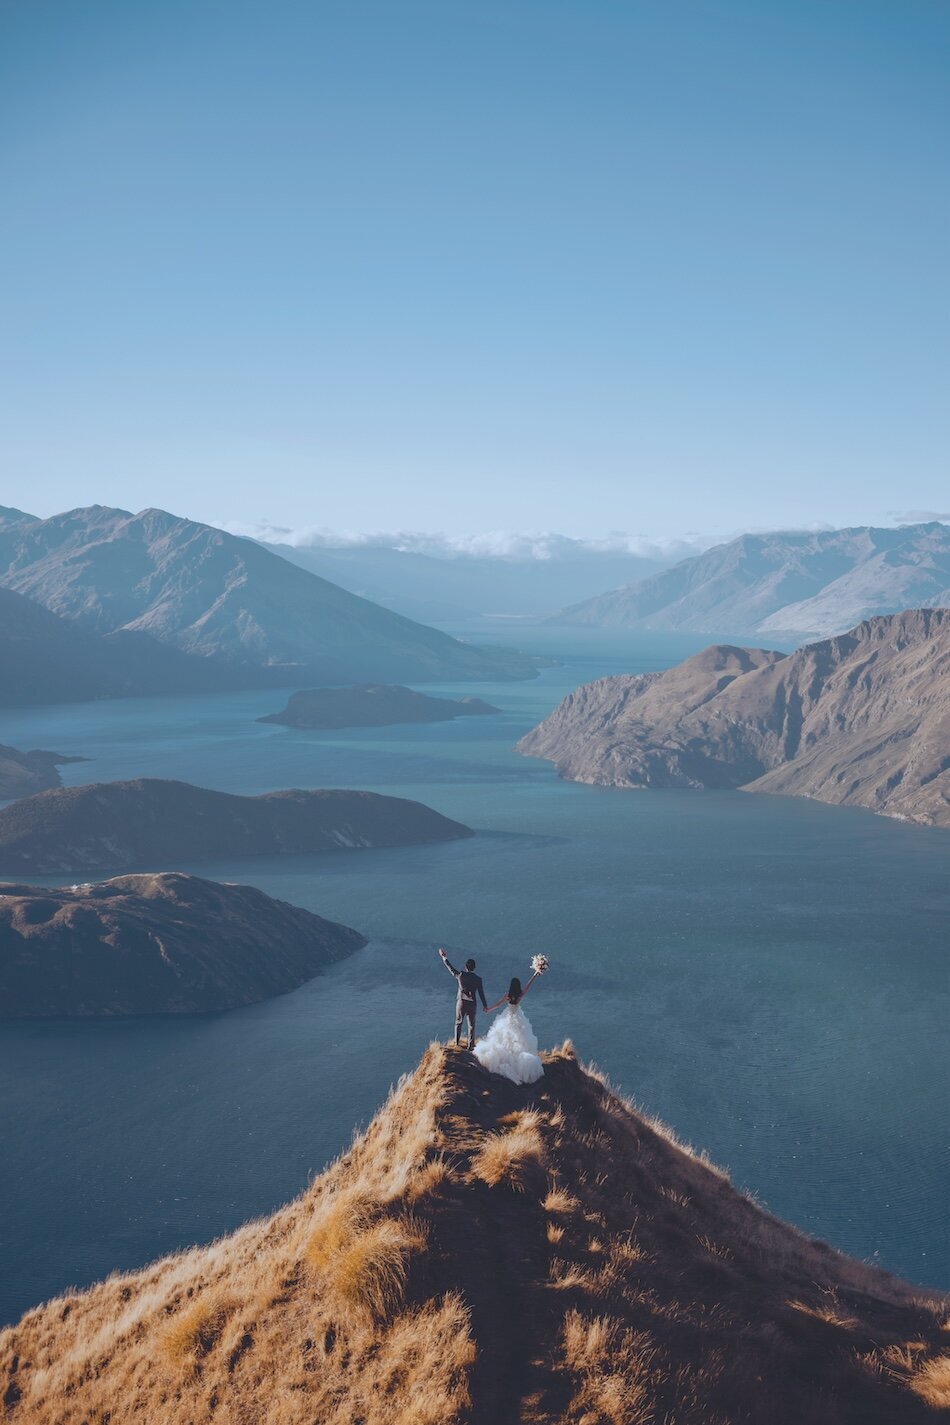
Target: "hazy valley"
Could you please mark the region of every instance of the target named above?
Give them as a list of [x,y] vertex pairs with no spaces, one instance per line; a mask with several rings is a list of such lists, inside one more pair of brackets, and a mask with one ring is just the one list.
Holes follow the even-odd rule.
[[[187,673],[180,654],[213,666],[218,686],[285,685],[293,681],[330,683],[401,678],[429,681],[455,676],[473,679],[532,677],[536,670],[531,660],[511,650],[477,648],[382,608],[290,563],[257,544],[160,510],[146,510],[137,515],[95,505],[43,520],[23,516],[0,524],[0,584],[94,636],[146,637],[177,655],[164,682],[157,668],[151,684],[127,685],[125,692],[180,691]],[[47,622],[39,634],[62,639],[61,629]]]

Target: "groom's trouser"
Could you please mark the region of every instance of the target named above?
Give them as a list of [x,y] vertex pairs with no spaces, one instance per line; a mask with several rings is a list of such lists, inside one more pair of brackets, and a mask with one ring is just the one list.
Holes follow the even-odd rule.
[[463,1000],[460,996],[457,1001],[456,1010],[455,1043],[460,1044],[463,1025],[467,1018],[469,1029],[468,1047],[473,1048],[475,1039],[476,1001]]

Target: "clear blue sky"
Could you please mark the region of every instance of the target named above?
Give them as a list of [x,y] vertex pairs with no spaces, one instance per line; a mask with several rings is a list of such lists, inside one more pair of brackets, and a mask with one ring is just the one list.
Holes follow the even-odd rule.
[[675,532],[882,519],[890,510],[947,509],[949,5],[943,0],[191,0],[6,0],[0,22],[2,248],[1,501],[45,513],[81,503],[158,504],[200,518],[371,528]]

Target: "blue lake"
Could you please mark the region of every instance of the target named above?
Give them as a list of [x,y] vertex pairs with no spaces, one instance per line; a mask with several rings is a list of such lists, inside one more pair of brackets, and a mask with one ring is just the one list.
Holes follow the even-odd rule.
[[158,775],[248,794],[285,786],[352,786],[418,798],[479,830],[476,839],[432,847],[168,867],[246,883],[364,930],[371,945],[290,995],[232,1013],[190,1019],[0,1024],[0,1322],[58,1291],[220,1234],[292,1197],[344,1147],[430,1040],[450,1032],[454,987],[434,955],[438,943],[476,958],[492,994],[542,950],[553,968],[526,1006],[543,1045],[570,1038],[620,1089],[730,1171],[734,1182],[801,1228],[922,1283],[950,1287],[947,894],[950,834],[797,800],[725,794],[619,792],[561,783],[548,764],[517,757],[512,744],[576,684],[606,673],[669,666],[702,643],[521,629],[517,642],[562,658],[531,684],[443,686],[448,693],[478,693],[503,708],[503,716],[416,727],[317,735],[253,722],[284,700],[273,692],[119,702],[0,713],[0,743],[87,755],[92,761],[63,768],[66,782]]

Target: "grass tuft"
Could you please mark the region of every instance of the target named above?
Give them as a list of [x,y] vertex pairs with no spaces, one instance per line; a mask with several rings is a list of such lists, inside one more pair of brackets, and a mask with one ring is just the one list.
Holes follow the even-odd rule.
[[493,1188],[500,1187],[541,1197],[547,1187],[544,1146],[534,1124],[518,1127],[509,1132],[488,1136],[472,1161],[472,1174]]
[[237,1308],[237,1303],[218,1292],[212,1290],[201,1295],[172,1317],[162,1333],[161,1342],[163,1353],[168,1361],[176,1366],[187,1365],[193,1367],[212,1351],[224,1330],[230,1316]]
[[321,1204],[314,1215],[313,1225],[305,1250],[306,1259],[312,1267],[321,1270],[359,1235],[368,1228],[379,1209],[368,1195],[356,1190],[343,1191]]
[[938,1356],[925,1361],[910,1380],[910,1386],[927,1404],[934,1408],[944,1410],[950,1407],[950,1356]]
[[425,1247],[425,1239],[421,1232],[403,1220],[385,1218],[380,1220],[353,1238],[330,1262],[327,1276],[329,1286],[346,1306],[367,1313],[377,1320],[386,1320],[403,1300],[410,1254]]

